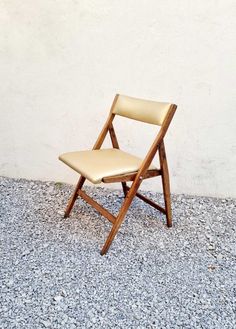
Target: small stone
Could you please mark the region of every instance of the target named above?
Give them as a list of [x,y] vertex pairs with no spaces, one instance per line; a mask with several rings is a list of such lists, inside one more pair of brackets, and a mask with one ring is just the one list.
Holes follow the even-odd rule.
[[209,245],[208,248],[208,250],[215,250],[215,246],[213,245]]
[[7,282],[6,286],[7,284],[7,287],[12,287],[14,283],[14,281],[15,280],[11,279]]
[[69,318],[67,315],[68,314],[63,314],[63,323],[67,323],[67,322]]
[[52,186],[51,185],[48,189],[48,192],[51,193],[54,191],[54,187]]
[[42,320],[41,322],[42,324],[45,328],[49,328],[51,326],[51,322],[47,320],[46,321]]
[[206,234],[207,239],[211,242],[213,241],[213,236],[212,236],[208,234]]
[[223,259],[223,255],[222,254],[218,254],[216,257],[217,257],[217,260],[222,260]]
[[66,291],[63,289],[61,292],[61,296],[66,297]]
[[208,266],[208,270],[211,271],[215,270],[216,268],[216,266],[212,264]]
[[58,295],[53,298],[57,303],[58,303],[62,301],[63,300],[63,296],[59,295]]
[[27,249],[23,251],[21,257],[24,257],[30,254],[31,250]]

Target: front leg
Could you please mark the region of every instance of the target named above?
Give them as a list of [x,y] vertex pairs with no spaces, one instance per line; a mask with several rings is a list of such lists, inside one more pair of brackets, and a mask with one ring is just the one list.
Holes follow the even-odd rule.
[[73,193],[69,201],[65,211],[64,218],[70,217],[69,216],[71,211],[76,200],[78,196],[78,192],[82,187],[86,179],[84,178],[86,177],[81,176]]

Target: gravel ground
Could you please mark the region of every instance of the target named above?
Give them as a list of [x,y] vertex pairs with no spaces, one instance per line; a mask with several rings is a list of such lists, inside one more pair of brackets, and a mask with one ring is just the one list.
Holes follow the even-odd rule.
[[[182,195],[173,196],[173,228],[169,229],[164,225],[164,216],[138,199],[134,201],[123,225],[106,256],[100,256],[99,251],[110,229],[110,224],[82,200],[78,200],[70,218],[63,220],[63,211],[73,187],[65,184],[0,178],[0,261],[0,328],[147,328],[236,328],[236,297],[235,200],[197,197]],[[111,191],[101,188],[87,188],[88,192],[114,212],[118,211],[122,198],[121,191]],[[161,194],[146,193],[161,202]]]

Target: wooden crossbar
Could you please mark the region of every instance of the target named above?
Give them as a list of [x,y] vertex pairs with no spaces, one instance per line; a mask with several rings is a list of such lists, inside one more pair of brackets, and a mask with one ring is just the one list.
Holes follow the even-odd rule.
[[[118,175],[115,176],[105,177],[101,180],[105,183],[123,182],[134,181],[137,174],[137,172],[134,172],[134,173]],[[151,169],[147,171],[143,177],[143,179],[145,179],[161,175],[161,170],[157,169]]]
[[116,217],[114,216],[108,211],[94,200],[83,191],[81,190],[79,190],[78,193],[79,196],[83,198],[86,202],[96,209],[100,214],[107,218],[110,222],[114,224],[116,220]]
[[[166,214],[166,210],[162,207],[146,197],[138,192],[136,192],[136,196],[140,199],[147,203],[156,209],[165,214]],[[128,191],[131,188],[127,186],[128,187],[126,187]]]

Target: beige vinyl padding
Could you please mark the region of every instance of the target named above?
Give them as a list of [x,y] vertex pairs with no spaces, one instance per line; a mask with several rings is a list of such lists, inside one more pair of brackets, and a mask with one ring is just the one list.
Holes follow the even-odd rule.
[[119,95],[116,103],[113,109],[113,113],[122,116],[132,119],[161,126],[167,114],[169,109],[170,109],[171,103],[158,102],[135,98],[123,95]]
[[[103,178],[131,173],[138,171],[139,168],[143,160],[118,149],[98,149],[100,150],[79,151],[66,153],[59,156],[59,159],[63,162],[86,178],[94,184],[101,183]],[[148,169],[157,169],[155,166],[151,165]]]

